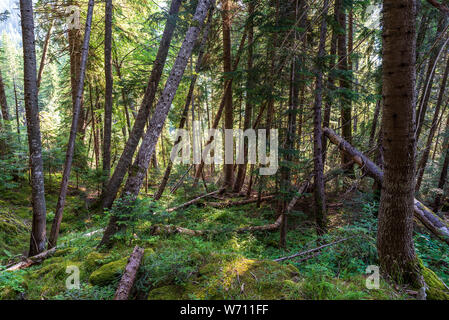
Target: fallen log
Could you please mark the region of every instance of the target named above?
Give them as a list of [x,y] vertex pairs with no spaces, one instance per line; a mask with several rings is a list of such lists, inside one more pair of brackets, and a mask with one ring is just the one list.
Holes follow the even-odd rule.
[[56,249],[56,247],[51,249],[50,249],[32,257],[29,257],[22,261],[6,269],[6,271],[14,271],[24,269],[28,267],[41,262],[55,253]]
[[217,194],[221,193],[224,189],[225,188],[222,188],[215,191],[205,194],[204,194],[189,201],[178,206],[172,208],[168,208],[167,211],[168,212],[172,212],[189,206],[200,201],[201,199]]
[[116,291],[114,298],[114,300],[128,300],[130,294],[136,278],[137,272],[140,266],[144,253],[144,249],[136,245],[129,259]]
[[[237,201],[214,202],[208,202],[207,205],[208,206],[216,208],[225,208],[229,207],[234,206],[244,205],[257,202],[259,200],[256,198],[254,199],[248,199]],[[266,201],[271,200],[274,198],[274,194],[269,196],[261,197],[260,201]]]
[[297,253],[293,255],[288,256],[276,259],[275,259],[272,261],[279,262],[295,258],[301,256],[307,255],[321,250],[327,247],[329,247],[348,240],[355,237],[354,235],[353,237],[341,239],[325,245],[320,246],[316,248],[312,249]]
[[[383,180],[383,173],[377,165],[341,137],[336,134],[332,129],[327,128],[323,128],[323,132],[333,144],[337,145],[340,150],[351,156],[355,163],[357,163],[365,174],[373,178],[378,183],[381,185]],[[414,201],[414,217],[423,224],[430,232],[449,245],[449,229],[445,222],[441,220],[438,216],[416,199]]]
[[276,230],[280,227],[281,221],[281,216],[273,223],[259,226],[253,226],[234,229],[214,230],[194,230],[178,226],[170,225],[157,225],[151,226],[149,231],[150,235],[157,235],[166,234],[170,235],[175,234],[182,234],[190,236],[195,236],[212,235],[222,233],[232,233],[234,232],[239,233],[259,231],[271,231]]

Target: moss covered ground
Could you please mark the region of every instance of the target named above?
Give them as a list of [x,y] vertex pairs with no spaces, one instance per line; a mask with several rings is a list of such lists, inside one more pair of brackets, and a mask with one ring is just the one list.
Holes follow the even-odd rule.
[[[344,197],[329,195],[329,233],[318,240],[311,222],[311,205],[308,197],[301,201],[289,217],[287,247],[279,248],[279,231],[243,233],[232,232],[237,228],[272,223],[276,217],[274,203],[263,203],[260,209],[254,204],[219,209],[208,207],[202,203],[168,214],[165,209],[184,202],[198,192],[180,189],[175,195],[165,196],[158,202],[151,201],[149,197],[142,196],[132,209],[132,216],[124,233],[118,234],[111,249],[97,248],[110,213],[93,211],[86,206],[82,192],[71,192],[68,197],[57,252],[42,263],[16,272],[0,271],[0,294],[0,299],[112,299],[118,282],[131,252],[136,244],[145,248],[145,254],[132,295],[136,299],[403,299],[416,299],[416,292],[404,286],[391,284],[387,279],[381,278],[379,289],[368,290],[366,266],[377,265],[376,236],[376,214],[378,205],[372,195],[354,192]],[[18,190],[11,190],[0,197],[0,270],[27,252],[31,215],[28,186]],[[424,278],[429,285],[428,298],[448,299],[447,289],[438,279],[449,282],[449,256],[444,244],[417,229],[415,240],[416,251],[421,259]],[[215,230],[216,232],[197,237],[180,234],[151,235],[151,226],[157,224],[175,225],[198,230]],[[340,239],[347,240],[322,250],[317,254],[308,255],[278,263],[274,259],[310,249]],[[68,266],[79,268],[80,288],[68,290],[66,286]],[[56,202],[56,195],[50,193],[47,197],[49,214],[47,227],[51,228],[52,212]]]

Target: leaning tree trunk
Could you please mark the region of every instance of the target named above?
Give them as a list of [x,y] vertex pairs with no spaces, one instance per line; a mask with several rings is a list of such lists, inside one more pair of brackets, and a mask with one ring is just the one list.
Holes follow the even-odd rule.
[[77,85],[77,93],[75,103],[73,107],[73,112],[72,121],[69,139],[67,147],[66,156],[58,201],[56,207],[55,215],[52,226],[49,242],[49,246],[52,248],[56,246],[59,233],[60,224],[61,224],[67,191],[73,159],[75,146],[75,142],[78,128],[79,114],[83,97],[85,73],[88,56],[92,19],[94,4],[94,0],[89,0],[82,51],[80,68],[79,73],[79,81]]
[[44,177],[40,128],[38,106],[38,96],[36,70],[36,60],[33,13],[32,0],[20,0],[20,4],[24,67],[24,92],[30,160],[31,174],[32,195],[33,217],[30,243],[29,256],[34,256],[44,251],[46,244],[46,208],[44,184]]
[[144,255],[144,249],[136,245],[129,259],[114,296],[114,300],[128,300],[130,294],[134,284],[142,259]]
[[[121,196],[128,201],[133,201],[137,196],[141,187],[158,139],[160,135],[171,105],[191,54],[195,43],[208,11],[209,7],[214,5],[215,0],[200,0],[196,9],[192,24],[187,31],[186,35],[173,66],[160,99],[157,104],[152,118],[151,119],[135,161],[130,169],[128,178]],[[111,217],[102,239],[100,245],[108,245],[112,236],[118,230],[117,217]]]
[[111,164],[111,146],[112,124],[112,103],[113,85],[112,62],[112,13],[112,0],[106,0],[105,9],[105,33],[104,48],[105,70],[105,94],[104,117],[104,127],[103,134],[104,132],[103,145],[103,188],[105,188],[110,176]]
[[416,119],[417,123],[416,127],[416,140],[419,141],[423,125],[429,102],[432,89],[433,82],[435,74],[435,69],[441,53],[443,49],[442,45],[438,43],[440,42],[440,36],[443,31],[444,25],[444,19],[440,18],[437,29],[437,32],[435,36],[435,41],[436,41],[438,45],[433,50],[430,56],[428,67],[422,95],[419,106],[416,112]]
[[182,0],[172,0],[169,13],[169,17],[166,23],[158,51],[153,65],[153,69],[139,110],[132,129],[121,156],[115,168],[114,172],[101,196],[103,208],[107,208],[111,207],[126,173],[132,161],[136,149],[144,131],[148,116],[155,97],[156,92],[165,64],[174,30],[177,22],[177,17]]
[[439,94],[437,102],[434,113],[434,115],[428,136],[426,146],[424,150],[417,169],[417,178],[415,190],[417,192],[419,192],[425,170],[429,156],[432,143],[434,136],[438,126],[438,122],[441,106],[442,105],[446,88],[447,79],[449,74],[449,55],[447,61],[446,66],[442,80]]
[[42,78],[44,67],[46,63],[46,58],[48,50],[48,48],[50,40],[51,32],[54,24],[54,20],[53,19],[47,31],[47,33],[44,42],[40,64],[37,79],[37,84],[38,90],[39,90]]
[[[212,17],[212,12],[210,12],[208,20],[205,29],[204,29],[197,60],[193,77],[192,77],[183,111],[181,115],[181,119],[179,124],[178,129],[183,129],[186,123],[188,112],[189,107],[192,100],[194,90],[200,69],[201,69],[201,65],[204,54],[206,42],[209,34],[211,21]],[[154,200],[159,200],[163,193],[168,182],[171,171],[173,166],[173,162],[169,158],[169,162],[160,185],[157,191],[154,196]],[[174,144],[175,145],[179,144],[181,140],[180,136]]]
[[[323,170],[324,172],[323,163],[322,133],[321,120],[322,99],[323,83],[323,72],[321,62],[325,55],[325,51],[327,27],[326,19],[322,19],[320,34],[320,38],[318,55],[316,61],[316,77],[314,111],[314,179],[315,183],[314,194],[315,216],[318,234],[323,234],[326,230],[326,204],[324,188]],[[326,17],[328,12],[329,0],[324,0],[322,15]]]

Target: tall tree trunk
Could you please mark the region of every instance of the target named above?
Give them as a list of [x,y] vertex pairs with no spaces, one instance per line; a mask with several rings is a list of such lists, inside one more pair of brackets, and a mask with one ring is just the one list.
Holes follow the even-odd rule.
[[13,81],[14,95],[15,103],[15,107],[16,125],[17,127],[18,141],[20,145],[20,125],[19,110],[19,106],[17,92],[16,82],[14,76]]
[[[222,26],[223,34],[223,68],[225,75],[224,86],[228,82],[226,81],[230,76],[229,72],[232,72],[231,41],[231,14],[230,9],[232,0],[222,0],[222,18],[223,22]],[[233,101],[232,84],[225,93],[225,97],[224,124],[225,129],[233,129]],[[224,176],[224,184],[228,189],[232,188],[234,179],[233,163],[233,159],[227,159],[225,155]]]
[[[444,155],[444,159],[442,167],[438,184],[438,188],[443,192],[446,182],[448,173],[449,161],[449,114],[447,118],[445,134],[443,142],[443,150],[446,150]],[[434,206],[434,211],[439,211],[439,210],[441,206],[442,198],[442,194],[438,193],[436,194]]]
[[44,251],[46,244],[46,208],[44,184],[44,177],[40,128],[39,120],[37,83],[36,72],[36,57],[35,48],[34,25],[32,0],[20,0],[20,4],[22,35],[24,67],[24,94],[26,114],[31,173],[32,199],[33,214],[29,256],[34,256]]
[[415,286],[420,284],[418,264],[414,249],[413,238],[413,224],[415,173],[415,151],[416,145],[414,136],[415,118],[415,97],[414,93],[416,76],[415,67],[416,51],[416,37],[415,25],[416,1],[404,0],[383,0],[383,7],[383,102],[382,129],[383,134],[384,156],[385,166],[379,212],[379,217],[377,245],[380,263],[382,270],[387,273],[396,281],[403,283],[411,283]]
[[[254,83],[253,58],[254,22],[253,24],[254,17],[254,13],[255,1],[251,0],[248,5],[248,49],[247,72],[246,99],[245,101],[244,130],[251,128],[251,118],[253,107],[253,103],[254,95],[253,97]],[[238,164],[238,170],[237,175],[234,186],[234,192],[240,192],[243,185],[245,179],[248,159],[248,145],[244,143],[244,164]]]
[[104,48],[105,70],[105,94],[104,117],[103,155],[103,188],[105,188],[110,177],[111,163],[111,146],[112,124],[112,103],[113,85],[112,62],[112,13],[113,8],[112,4],[112,0],[106,0],[105,9],[105,33]]
[[418,165],[417,170],[417,179],[416,183],[415,192],[419,192],[421,185],[424,173],[426,167],[432,144],[433,139],[438,126],[438,122],[441,106],[442,105],[446,88],[447,79],[449,74],[449,55],[447,61],[446,66],[442,80],[439,94],[437,102],[434,113],[434,115],[428,136],[426,146],[424,150],[421,158]]
[[[209,14],[208,20],[204,29],[196,64],[193,76],[190,85],[186,100],[179,124],[178,129],[183,129],[186,123],[187,118],[188,114],[188,110],[193,96],[193,92],[196,84],[201,67],[202,60],[204,55],[206,43],[210,29],[211,25],[212,15],[212,11]],[[154,196],[154,200],[159,200],[163,193],[167,184],[173,165],[173,163],[170,158],[168,165],[166,169],[162,180],[157,191]],[[174,145],[179,144],[181,140],[181,137],[178,138]]]
[[51,22],[45,38],[44,43],[39,69],[37,79],[37,86],[38,90],[39,90],[42,78],[44,67],[46,63],[46,58],[52,29],[54,24],[54,23],[53,19]]
[[381,100],[378,100],[376,104],[375,111],[373,117],[373,121],[370,134],[368,146],[370,148],[373,146],[375,137],[376,135],[376,131],[378,123],[379,116],[380,114],[381,104]]
[[[316,61],[315,74],[316,72],[315,96],[314,109],[314,179],[315,183],[314,192],[315,216],[317,227],[317,234],[323,234],[326,230],[326,205],[323,174],[323,159],[322,140],[323,136],[321,122],[322,95],[323,87],[323,60],[325,56],[325,51],[327,27],[326,19],[323,18],[320,31],[320,38],[318,55]],[[329,4],[329,0],[324,0],[323,17],[327,16]]]
[[[328,75],[327,84],[326,83],[327,91],[326,98],[324,115],[323,120],[323,127],[329,127],[330,123],[331,111],[333,102],[332,93],[335,89],[335,81],[334,76],[332,71],[335,67],[335,58],[337,51],[337,33],[333,27],[332,29],[332,34],[330,50],[330,56],[329,69],[331,70]],[[323,135],[322,144],[323,162],[323,166],[325,165],[327,152],[327,140]]]
[[[141,187],[158,139],[160,135],[171,105],[175,95],[196,41],[208,11],[209,7],[214,5],[215,0],[199,0],[192,23],[187,31],[186,35],[173,66],[159,101],[156,106],[155,110],[143,139],[138,153],[136,159],[131,168],[122,195],[128,201],[133,201],[137,196]],[[118,230],[117,218],[112,216],[102,238],[100,245],[108,245],[112,235]]]
[[156,92],[165,64],[174,30],[177,22],[177,17],[182,0],[172,0],[167,21],[164,30],[151,75],[146,89],[145,94],[133,126],[130,136],[126,143],[125,147],[112,176],[109,181],[105,190],[102,194],[102,204],[104,208],[110,208],[116,196],[125,175],[132,162],[133,156],[135,151],[144,131],[148,116],[155,97]]
[[[337,25],[340,30],[337,37],[338,47],[338,68],[341,72],[339,79],[339,84],[341,91],[340,96],[341,94],[340,105],[341,119],[342,135],[344,139],[350,143],[352,143],[352,123],[351,97],[348,91],[350,90],[350,85],[346,74],[348,70],[347,48],[346,33],[346,9],[342,0],[335,0],[335,7],[337,19]],[[346,154],[342,154],[342,165],[350,162],[350,160]],[[353,168],[350,168],[346,171],[349,175],[353,175]]]
[[49,247],[52,248],[56,246],[59,233],[60,224],[61,224],[67,191],[73,159],[76,139],[80,110],[83,97],[85,73],[88,56],[92,19],[94,4],[94,0],[89,0],[86,21],[84,37],[82,49],[81,61],[79,73],[79,81],[76,87],[78,91],[76,97],[75,104],[73,107],[73,113],[70,134],[68,143],[64,168],[59,195],[49,241]]

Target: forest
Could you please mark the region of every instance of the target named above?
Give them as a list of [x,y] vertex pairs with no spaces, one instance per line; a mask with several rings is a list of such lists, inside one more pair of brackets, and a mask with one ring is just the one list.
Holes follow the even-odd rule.
[[1,0],[0,17],[0,300],[449,300],[449,178],[449,0],[62,0]]

